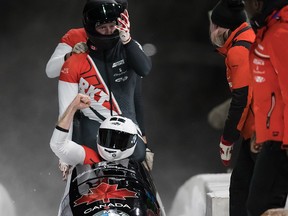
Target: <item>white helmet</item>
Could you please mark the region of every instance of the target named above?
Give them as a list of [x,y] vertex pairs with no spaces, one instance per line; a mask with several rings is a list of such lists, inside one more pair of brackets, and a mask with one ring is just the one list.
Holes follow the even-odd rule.
[[138,138],[136,125],[130,119],[120,116],[111,116],[103,121],[98,130],[97,143],[98,152],[102,158],[108,161],[112,161],[119,160],[126,158],[132,155],[136,146],[137,142],[137,138]]

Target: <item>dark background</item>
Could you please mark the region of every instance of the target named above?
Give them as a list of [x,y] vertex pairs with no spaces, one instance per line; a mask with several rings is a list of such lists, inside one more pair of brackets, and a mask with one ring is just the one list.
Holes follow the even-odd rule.
[[[216,105],[228,98],[229,90],[225,78],[224,58],[216,53],[209,40],[209,24],[207,12],[216,4],[216,0],[197,1],[185,0],[129,0],[129,8],[132,36],[142,44],[151,43],[157,47],[157,53],[152,57],[153,67],[150,75],[144,79],[145,118],[149,145],[155,153],[155,159],[153,173],[153,178],[168,212],[177,189],[187,180],[196,174],[226,172],[219,159],[218,146],[221,131],[217,131],[210,127],[207,121],[207,113]],[[64,190],[65,184],[61,179],[61,174],[57,168],[58,160],[50,150],[49,143],[58,115],[57,79],[49,79],[45,73],[45,67],[59,40],[70,28],[81,27],[81,12],[85,0],[55,0],[45,1],[27,0],[21,1],[1,0],[0,15],[0,42],[1,46],[0,57],[1,74],[0,83],[1,98],[0,103],[1,108],[0,135],[1,139],[0,150],[0,182],[7,188],[15,203],[19,216],[57,216],[58,206]]]

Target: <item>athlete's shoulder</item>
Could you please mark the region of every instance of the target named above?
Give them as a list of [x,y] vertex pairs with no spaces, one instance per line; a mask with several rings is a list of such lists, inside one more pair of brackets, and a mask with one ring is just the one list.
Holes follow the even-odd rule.
[[79,42],[86,42],[87,40],[87,36],[84,28],[74,28],[76,29],[71,29],[62,37],[60,42],[63,43],[65,43],[71,46],[72,47]]
[[64,36],[67,34],[68,35],[73,36],[77,37],[76,36],[85,38],[86,40],[87,36],[84,28],[73,28],[75,29],[70,29]]
[[80,77],[80,74],[84,71],[86,71],[90,69],[90,66],[89,61],[87,57],[88,54],[86,53],[83,53],[79,54],[75,54],[70,57],[65,61],[63,66],[61,70],[60,76],[60,80],[61,80],[69,82],[73,82],[77,83]]
[[70,67],[76,67],[78,68],[88,63],[88,57],[87,59],[88,54],[86,53],[81,53],[79,54],[74,54],[68,59],[66,61],[64,64],[64,65],[68,65]]

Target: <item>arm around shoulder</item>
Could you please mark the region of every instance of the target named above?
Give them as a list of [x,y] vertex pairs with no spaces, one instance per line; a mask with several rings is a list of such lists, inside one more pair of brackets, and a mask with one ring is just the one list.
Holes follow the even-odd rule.
[[73,48],[68,45],[64,43],[59,43],[55,49],[54,52],[50,58],[46,65],[46,70],[45,68],[46,73],[49,78],[55,78],[59,76],[60,74],[61,68],[63,65],[65,61],[65,56],[66,54],[71,52],[72,49]]

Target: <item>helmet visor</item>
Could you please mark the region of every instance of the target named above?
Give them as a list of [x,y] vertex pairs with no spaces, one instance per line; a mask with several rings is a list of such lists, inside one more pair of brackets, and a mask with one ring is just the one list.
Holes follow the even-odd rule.
[[120,17],[120,13],[124,11],[123,6],[116,4],[108,4],[103,3],[103,4],[96,5],[93,9],[87,11],[85,15],[85,18],[86,22],[92,24],[93,22],[95,26],[98,26],[102,24],[110,22],[117,21],[117,18]]
[[132,134],[120,131],[107,129],[100,128],[99,130],[98,139],[98,144],[99,144],[104,147],[112,149],[117,149],[123,151],[132,147],[137,143],[137,139],[138,135],[136,134]]

